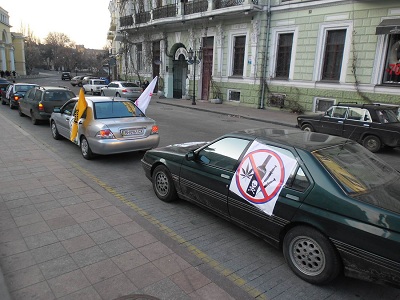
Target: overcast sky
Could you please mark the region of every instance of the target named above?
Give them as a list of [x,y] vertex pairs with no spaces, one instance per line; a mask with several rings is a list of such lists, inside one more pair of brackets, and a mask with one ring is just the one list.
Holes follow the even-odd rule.
[[29,29],[34,35],[42,40],[51,32],[65,33],[72,41],[79,45],[83,45],[87,48],[94,49],[102,49],[107,43],[107,34],[111,21],[108,7],[110,0],[0,0],[0,7],[7,11],[10,18],[11,32],[21,32],[21,28]]

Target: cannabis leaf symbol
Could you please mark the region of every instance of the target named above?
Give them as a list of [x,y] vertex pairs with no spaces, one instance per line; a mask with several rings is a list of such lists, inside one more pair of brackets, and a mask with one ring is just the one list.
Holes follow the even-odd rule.
[[253,169],[249,169],[250,164],[247,164],[246,171],[243,167],[241,170],[241,174],[239,175],[243,178],[245,178],[250,179],[253,175]]

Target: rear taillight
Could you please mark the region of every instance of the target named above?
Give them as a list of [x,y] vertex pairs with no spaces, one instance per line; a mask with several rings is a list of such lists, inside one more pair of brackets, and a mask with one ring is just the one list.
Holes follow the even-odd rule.
[[125,89],[124,89],[120,92],[126,93],[127,92],[129,91]]
[[20,97],[16,95],[14,95],[14,100],[17,101],[21,98],[22,97]]
[[97,131],[96,138],[105,139],[112,139],[116,137],[114,135],[110,129],[103,129],[105,130],[100,130],[98,133]]
[[150,134],[158,134],[159,130],[159,129],[158,125],[154,125],[153,124],[152,129]]
[[39,103],[38,106],[39,111],[44,111],[44,105],[41,103]]

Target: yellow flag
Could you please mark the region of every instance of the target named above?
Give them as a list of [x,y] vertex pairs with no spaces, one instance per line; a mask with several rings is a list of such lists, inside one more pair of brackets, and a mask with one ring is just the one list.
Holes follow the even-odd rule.
[[83,88],[81,88],[79,94],[79,98],[77,103],[71,128],[71,132],[70,139],[72,141],[74,141],[77,135],[78,131],[78,122],[79,120],[82,116],[87,106],[87,103],[84,95],[84,91]]

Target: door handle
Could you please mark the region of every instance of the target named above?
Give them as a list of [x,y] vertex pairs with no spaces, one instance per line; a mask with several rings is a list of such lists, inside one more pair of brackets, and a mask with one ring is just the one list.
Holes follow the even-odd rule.
[[343,122],[344,121],[340,120],[337,122],[343,124]]
[[301,199],[299,197],[291,194],[286,194],[286,198],[296,201],[298,201]]
[[230,176],[225,174],[223,174],[219,175],[223,178],[228,179],[230,179]]
[[364,127],[370,127],[370,125],[368,124],[363,124]]

